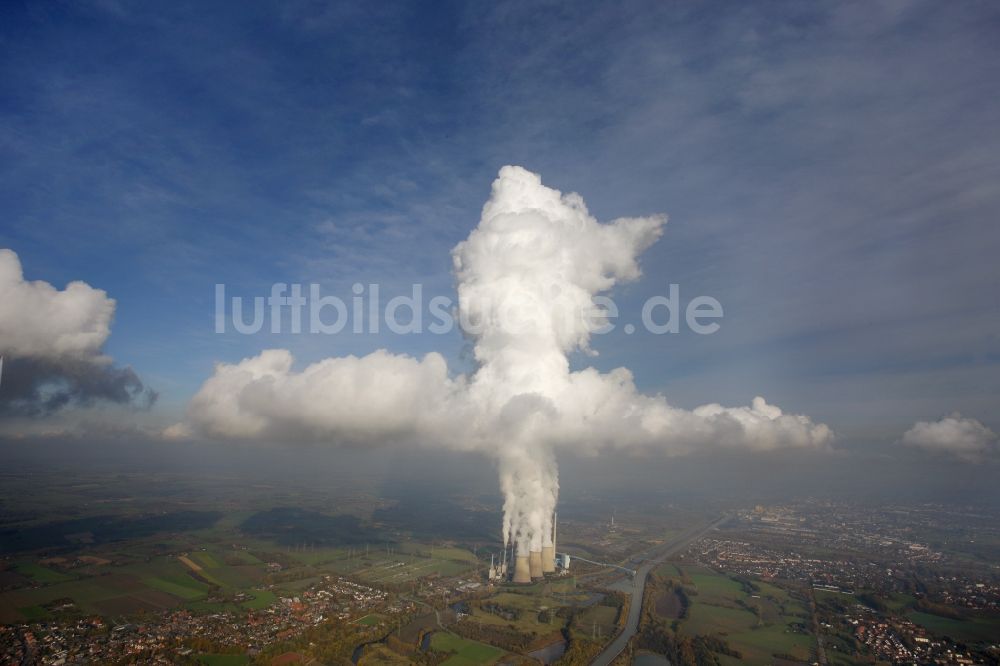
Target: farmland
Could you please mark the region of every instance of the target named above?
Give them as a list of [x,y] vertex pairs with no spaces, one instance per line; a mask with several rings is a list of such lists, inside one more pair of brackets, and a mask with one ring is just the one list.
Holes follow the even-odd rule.
[[23,562],[13,567],[16,572],[42,584],[55,583],[72,580],[72,577],[30,562]]
[[439,631],[434,633],[431,643],[431,649],[436,652],[455,653],[442,664],[449,666],[473,666],[493,663],[504,654],[503,650],[486,644],[462,638],[449,633]]
[[[22,558],[9,565],[4,575],[15,584],[0,593],[0,622],[46,619],[58,605],[62,614],[95,614],[114,617],[178,608],[204,612],[260,610],[275,602],[280,595],[292,596],[320,580],[323,575],[346,575],[363,582],[383,585],[410,584],[424,577],[452,576],[469,572],[476,566],[472,552],[453,546],[435,546],[409,542],[386,544],[319,545],[315,544],[292,546],[241,531],[245,521],[230,527],[224,520],[222,526],[183,533],[155,534],[129,542],[128,552],[123,552],[121,543],[91,544],[65,556],[36,559]],[[310,513],[304,520],[315,537],[328,523]],[[336,535],[347,529],[362,529],[353,521],[332,521]],[[257,520],[255,531],[268,531],[277,519],[268,511],[266,520]],[[302,512],[281,515],[292,521],[301,517]]]
[[959,620],[921,612],[910,612],[907,617],[913,622],[941,635],[948,636],[954,640],[970,642],[985,641],[995,641],[1000,632],[1000,617],[983,617]]
[[678,613],[677,595],[668,584],[660,584],[651,598],[651,612],[668,624],[673,623],[677,635],[714,637],[725,641],[729,649],[739,654],[743,664],[771,664],[777,654],[805,661],[809,659],[816,641],[807,630],[809,614],[806,605],[787,590],[768,583],[751,583],[737,580],[706,567],[668,564],[657,568],[659,580],[671,581],[680,586],[687,601],[687,608]]

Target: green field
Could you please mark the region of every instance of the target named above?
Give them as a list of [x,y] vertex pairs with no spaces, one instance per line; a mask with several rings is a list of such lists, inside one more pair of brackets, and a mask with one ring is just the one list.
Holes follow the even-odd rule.
[[[321,581],[323,576],[348,574],[373,585],[409,584],[423,577],[463,575],[477,565],[473,552],[453,546],[406,543],[371,548],[367,557],[363,547],[311,547],[297,548],[229,531],[241,523],[229,521],[225,530],[215,527],[181,533],[159,534],[129,542],[127,549],[119,542],[88,547],[87,553],[111,561],[115,564],[80,566],[68,574],[27,559],[16,562],[7,578],[22,586],[0,592],[0,622],[11,623],[51,618],[47,605],[58,599],[70,599],[75,606],[61,614],[93,614],[122,619],[140,613],[183,607],[199,612],[262,610],[275,602],[278,595],[294,595]],[[240,604],[233,601],[207,602],[211,586],[217,586],[221,597],[230,599],[240,592],[252,595],[254,599]],[[264,590],[272,580],[265,563],[279,561],[284,565],[272,592]],[[178,558],[184,553],[193,567]]]
[[758,588],[759,594],[762,598],[768,598],[782,604],[787,603],[794,603],[789,594],[788,591],[775,585],[762,581],[754,581],[754,585]]
[[41,620],[46,618],[48,614],[46,610],[39,606],[29,606],[16,609],[26,620],[31,621]]
[[308,588],[313,585],[318,583],[322,580],[319,575],[291,581],[283,582],[275,586],[280,590],[288,593],[288,596],[293,596],[297,593]]
[[727,601],[744,596],[741,585],[728,577],[708,569],[697,567],[685,567],[684,572],[694,585],[701,601]]
[[70,598],[76,606],[72,612],[90,613],[108,616],[130,615],[142,611],[154,611],[174,607],[182,601],[176,597],[161,591],[144,588],[139,584],[132,593],[125,593],[113,587],[105,587],[88,581],[75,581],[40,588],[13,590],[0,594],[0,621],[11,622],[46,619],[51,614],[42,607],[59,599]]
[[771,584],[755,581],[756,590],[751,593],[739,582],[723,574],[704,567],[684,566],[680,569],[686,582],[690,604],[687,617],[681,621],[680,631],[689,635],[716,635],[726,640],[729,646],[742,654],[741,663],[756,664],[771,664],[776,654],[792,655],[802,660],[809,660],[815,644],[814,636],[793,628],[793,624],[808,624],[809,613],[804,604],[792,598],[788,591]]
[[995,641],[1000,634],[1000,617],[987,617],[964,620],[951,619],[931,614],[913,611],[906,616],[915,623],[925,627],[930,631],[937,634],[950,637],[954,640],[973,643]]
[[265,590],[252,590],[251,593],[255,598],[253,600],[244,602],[241,604],[244,608],[258,610],[268,607],[277,600],[277,596],[272,592]]
[[[470,551],[452,547],[433,547],[434,559],[430,558],[431,546],[407,543],[387,556],[384,550],[372,549],[371,557],[358,556],[359,548],[308,548],[297,551],[259,540],[238,539],[243,548],[196,540],[208,536],[189,533],[180,538],[160,538],[125,552],[117,545],[93,553],[121,563],[113,567],[82,567],[68,575],[27,560],[17,563],[14,572],[43,586],[25,587],[0,592],[0,622],[12,622],[46,619],[50,614],[44,607],[54,600],[68,598],[74,602],[76,612],[118,617],[184,606],[197,612],[261,610],[274,603],[278,594],[295,594],[321,581],[323,575],[349,573],[368,583],[377,584],[407,583],[426,576],[460,574],[470,570],[475,558]],[[301,572],[302,576],[275,584],[275,592],[263,590],[267,577],[264,563],[283,557],[291,561],[284,570]],[[241,591],[255,598],[241,604],[230,602],[207,602],[210,585],[219,586],[222,596],[231,597]],[[183,552],[201,570],[194,570],[177,557]]]
[[715,606],[696,601],[691,606],[683,625],[687,633],[705,635],[719,633],[728,635],[737,632],[746,631],[758,626],[758,620],[756,615],[744,609]]
[[[535,589],[533,593],[500,592],[489,597],[487,602],[506,608],[520,612],[520,616],[515,619],[509,619],[480,608],[473,607],[467,620],[475,623],[505,627],[512,625],[520,632],[526,634],[540,635],[549,633],[555,629],[557,620],[551,620],[552,624],[540,623],[538,619],[539,613],[544,609],[556,609],[564,603],[552,596],[541,595],[540,587]],[[533,588],[519,588],[523,590],[530,590]]]
[[116,588],[123,579],[117,578],[99,583],[88,580],[76,580],[35,588],[24,588],[0,593],[0,610],[4,616],[9,615],[9,610],[16,609],[43,606],[58,599],[67,598],[72,599],[80,609],[89,612],[99,612],[94,604],[123,594],[122,590]]
[[358,662],[358,666],[410,666],[410,660],[392,650],[383,643],[378,643],[370,645],[364,650],[364,654]]
[[[455,547],[444,547],[436,546],[431,549],[431,553],[434,559],[439,560],[451,560],[469,563],[474,563],[476,560],[474,554],[467,550]],[[425,551],[427,547],[422,547]]]
[[206,551],[197,551],[199,552],[194,552],[189,555],[190,559],[191,559],[204,568],[216,568],[222,566],[215,558],[212,554]]
[[244,574],[241,567],[218,567],[220,568],[205,569],[197,573],[207,580],[223,588],[242,589],[246,589],[254,586],[254,581]]
[[205,584],[199,582],[188,576],[180,575],[181,576],[147,577],[142,579],[142,582],[149,587],[169,593],[186,600],[194,600],[205,596],[207,592],[208,588]]
[[533,611],[539,610],[543,607],[552,608],[561,605],[554,597],[531,594],[525,594],[502,592],[496,594],[491,597],[491,601],[501,605],[516,608]]
[[732,645],[742,652],[743,663],[771,663],[773,654],[786,654],[793,655],[804,661],[810,659],[811,650],[815,645],[815,640],[811,635],[793,632],[783,627],[776,625],[770,625],[735,634],[728,639]]
[[602,605],[594,605],[584,610],[576,617],[575,626],[585,638],[589,638],[596,628],[599,637],[613,636],[617,629],[617,621],[619,612],[618,608]]
[[259,559],[247,551],[235,550],[226,553],[226,557],[238,560],[244,565],[258,565],[263,563]]
[[409,554],[394,554],[387,557],[384,553],[367,557],[363,556],[332,561],[321,567],[334,573],[349,574],[370,583],[394,584],[410,582],[420,578],[433,575],[446,576],[458,575],[470,570],[472,553],[459,549],[444,549],[449,557],[439,556],[439,549],[435,549],[435,558]]
[[[880,597],[890,611],[902,615],[936,635],[948,637],[956,641],[970,643],[995,641],[1000,634],[1000,615],[982,615],[965,619],[950,618],[914,610],[910,608],[915,600],[911,595],[896,594],[888,598]],[[844,604],[863,604],[858,595],[842,594],[820,590],[815,590],[816,597],[819,602],[830,600]]]
[[431,642],[431,649],[436,652],[450,652],[454,654],[442,663],[448,666],[473,666],[494,663],[505,653],[498,648],[474,641],[468,640],[452,634],[439,631],[434,633]]
[[675,578],[681,576],[681,571],[675,564],[667,562],[658,566],[654,571],[655,574],[662,577]]
[[18,573],[27,576],[40,583],[46,584],[70,581],[74,579],[72,576],[57,572],[33,563],[26,562],[17,564],[14,570]]
[[348,558],[348,550],[345,548],[311,548],[294,552],[292,554],[296,560],[310,566],[318,566],[332,563],[338,560],[342,560]]
[[242,609],[241,605],[231,602],[218,602],[197,601],[186,604],[186,608],[197,613],[220,613],[225,612],[240,613]]
[[895,613],[900,613],[915,603],[916,599],[910,595],[896,593],[884,600],[888,608]]

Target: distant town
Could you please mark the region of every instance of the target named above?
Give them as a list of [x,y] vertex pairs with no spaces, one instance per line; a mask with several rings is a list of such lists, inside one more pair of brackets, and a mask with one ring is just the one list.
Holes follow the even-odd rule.
[[[305,509],[266,509],[250,514],[127,514],[134,535],[105,534],[101,521],[56,523],[20,535],[26,547],[7,551],[0,562],[0,662],[7,664],[383,664],[586,664],[590,663],[753,664],[1000,664],[1000,571],[989,547],[1000,535],[994,515],[937,505],[872,507],[820,501],[735,507],[712,514],[666,503],[650,513],[567,507],[559,519],[558,567],[541,577],[518,584],[501,571],[502,543],[462,535],[426,541],[392,523],[391,506],[375,501],[366,520]],[[470,525],[488,503],[456,497],[455,525]],[[377,543],[360,540],[376,533],[385,537]]]

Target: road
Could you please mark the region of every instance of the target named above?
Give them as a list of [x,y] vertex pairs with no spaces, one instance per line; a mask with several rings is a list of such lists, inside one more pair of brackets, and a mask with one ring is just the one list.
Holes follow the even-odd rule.
[[591,662],[591,666],[608,666],[619,656],[637,630],[642,610],[642,604],[646,580],[650,571],[676,552],[691,542],[727,520],[729,516],[722,516],[709,524],[694,529],[682,535],[673,541],[645,553],[645,561],[637,569],[637,573],[633,578],[633,589],[631,595],[628,618],[624,629],[607,648]]

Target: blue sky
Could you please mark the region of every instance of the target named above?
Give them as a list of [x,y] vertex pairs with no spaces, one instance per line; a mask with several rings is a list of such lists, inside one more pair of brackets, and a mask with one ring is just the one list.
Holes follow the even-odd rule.
[[218,361],[234,362],[268,347],[289,347],[300,362],[386,347],[402,353],[443,352],[460,372],[469,365],[460,336],[238,336],[213,333],[213,285],[224,282],[233,294],[264,295],[273,282],[315,282],[346,298],[353,282],[379,282],[387,296],[420,281],[427,292],[451,294],[449,249],[474,227],[499,166],[516,163],[540,173],[549,186],[580,192],[598,219],[663,212],[671,217],[664,236],[643,258],[644,279],[615,292],[622,312],[634,319],[643,300],[677,282],[684,297],[711,294],[726,308],[721,332],[712,336],[609,335],[595,341],[598,368],[631,367],[640,387],[687,407],[705,402],[746,403],[756,394],[855,437],[896,436],[912,422],[959,411],[995,428],[1000,388],[1000,224],[1000,38],[1000,10],[992,3],[468,3],[169,3],[7,4],[0,32],[0,245],[17,251],[28,277],[62,286],[75,279],[105,290],[119,303],[106,351],[162,396],[147,419],[171,423]]

